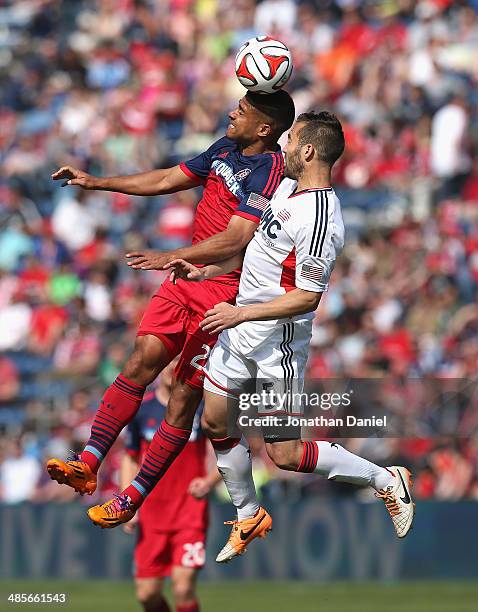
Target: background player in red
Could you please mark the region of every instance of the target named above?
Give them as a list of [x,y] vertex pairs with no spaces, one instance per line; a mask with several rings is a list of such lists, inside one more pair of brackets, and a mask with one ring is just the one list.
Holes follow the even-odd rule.
[[[206,496],[221,478],[214,463],[210,472],[206,474],[207,442],[200,429],[200,410],[194,420],[190,438],[179,458],[165,476],[160,485],[155,488],[133,520],[124,526],[125,531],[137,534],[134,558],[134,569],[137,597],[146,612],[168,612],[170,608],[162,594],[164,578],[171,576],[173,598],[177,612],[198,612],[199,606],[196,591],[196,581],[198,573],[205,561],[205,547],[208,518],[208,505]],[[121,466],[121,480],[124,487],[137,472],[138,466],[159,424],[163,418],[170,395],[174,362],[162,372],[156,391],[145,394],[141,410],[128,426],[126,447]]]
[[[115,382],[106,390],[92,426],[91,435],[83,452],[69,461],[52,459],[46,464],[51,478],[71,486],[81,493],[92,493],[96,487],[96,471],[123,427],[129,423],[139,409],[145,389],[174,357],[180,354],[165,418],[154,436],[138,475],[119,497],[89,510],[90,519],[104,527],[112,527],[129,520],[187,442],[196,409],[202,397],[202,367],[216,338],[200,330],[199,325],[205,312],[221,302],[234,303],[240,274],[238,270],[202,284],[201,289],[182,280],[174,284],[166,280],[152,299],[141,322],[134,350]],[[204,192],[196,211],[192,246],[166,253],[145,252],[130,254],[130,264],[133,268],[158,269],[173,259],[182,258],[194,263],[207,263],[229,258],[243,250],[252,237],[262,213],[283,176],[283,158],[276,140],[292,125],[295,110],[291,97],[282,90],[270,95],[246,94],[232,113],[225,136],[196,158],[170,169],[153,171],[128,177],[97,178],[71,167],[63,167],[53,175],[53,180],[66,179],[63,184],[78,185],[87,189],[101,189],[139,195],[165,194],[204,184]]]

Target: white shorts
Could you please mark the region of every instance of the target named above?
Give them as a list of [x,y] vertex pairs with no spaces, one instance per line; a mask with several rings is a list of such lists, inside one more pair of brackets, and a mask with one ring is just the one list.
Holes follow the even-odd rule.
[[[255,393],[265,390],[280,393],[300,394],[303,389],[304,376],[312,330],[312,322],[309,318],[296,321],[276,322],[260,321],[246,322],[234,328],[221,332],[218,341],[212,350],[204,370],[205,376],[204,389],[213,393],[235,399],[242,393],[250,391],[255,384]],[[292,404],[284,404],[281,411],[292,412],[301,412]]]

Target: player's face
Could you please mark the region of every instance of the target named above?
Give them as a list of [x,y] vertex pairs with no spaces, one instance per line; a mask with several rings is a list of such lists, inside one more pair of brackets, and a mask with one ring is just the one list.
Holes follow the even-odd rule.
[[237,108],[229,113],[230,122],[226,131],[226,136],[239,143],[244,144],[250,144],[258,140],[258,132],[260,128],[264,123],[258,112],[248,101],[244,96],[239,100]]
[[287,144],[284,150],[285,157],[284,170],[285,176],[298,181],[304,170],[304,163],[301,158],[301,146],[299,146],[299,133],[304,124],[302,123],[295,123],[289,132],[288,137]]

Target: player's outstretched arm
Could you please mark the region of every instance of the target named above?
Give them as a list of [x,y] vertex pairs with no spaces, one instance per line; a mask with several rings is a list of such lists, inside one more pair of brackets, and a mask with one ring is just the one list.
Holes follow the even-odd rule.
[[[242,264],[242,252],[250,241],[257,227],[257,222],[235,215],[231,219],[226,230],[193,245],[168,252],[164,252],[152,250],[137,251],[126,254],[128,265],[134,269],[149,270],[161,270],[170,262],[175,259],[181,259],[193,264],[207,264],[217,262],[222,262],[240,254]],[[236,269],[232,267],[229,271]]]
[[271,320],[295,316],[315,311],[318,306],[321,298],[321,293],[299,289],[297,288],[268,302],[259,303],[240,307],[225,303],[221,303],[205,313],[205,319],[200,323],[200,327],[210,333],[217,333],[247,321]]
[[237,215],[233,215],[226,230],[198,243],[189,247],[181,248],[175,251],[177,257],[193,263],[200,263],[205,264],[219,262],[223,262],[230,259],[244,250],[252,238],[259,223]]
[[147,172],[127,176],[107,177],[97,177],[71,166],[63,166],[50,176],[54,181],[63,180],[62,186],[70,185],[77,186],[87,190],[102,190],[142,196],[160,195],[188,189],[200,184],[200,180],[189,176],[178,166],[166,169],[158,169]]
[[182,279],[190,281],[201,281],[226,274],[242,266],[244,252],[226,260],[212,264],[199,268],[183,259],[175,259],[164,266],[164,269],[171,269],[170,279],[173,283],[178,279]]

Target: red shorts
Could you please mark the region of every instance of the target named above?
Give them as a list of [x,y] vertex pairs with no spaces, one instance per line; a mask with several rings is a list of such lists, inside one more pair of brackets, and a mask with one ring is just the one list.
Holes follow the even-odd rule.
[[173,566],[177,566],[196,569],[202,568],[205,563],[205,553],[206,531],[198,529],[190,529],[173,532],[160,532],[149,529],[140,523],[139,536],[135,549],[134,558],[135,567],[134,574],[136,578],[169,577]]
[[230,285],[209,281],[198,283],[179,280],[174,284],[167,279],[161,286],[150,302],[141,321],[137,335],[155,335],[162,341],[169,353],[171,360],[181,353],[175,372],[177,378],[196,388],[202,388],[204,379],[202,368],[206,362],[210,351],[217,341],[217,334],[210,335],[199,328],[199,324],[204,318],[204,313],[220,302],[228,302],[234,305],[237,292],[237,285]]

